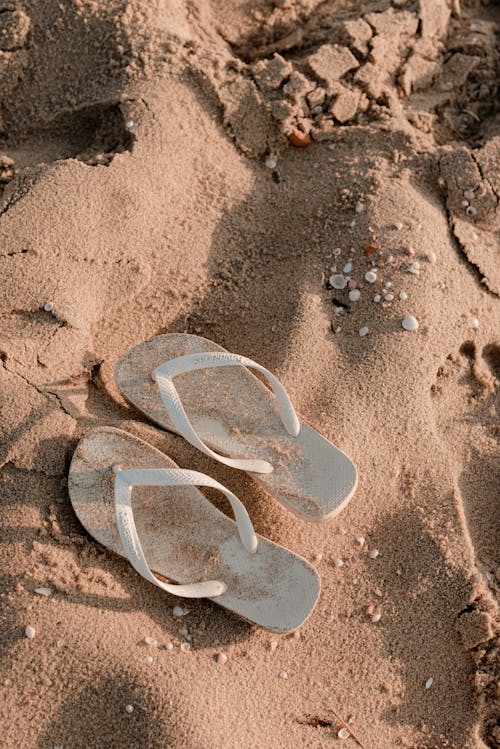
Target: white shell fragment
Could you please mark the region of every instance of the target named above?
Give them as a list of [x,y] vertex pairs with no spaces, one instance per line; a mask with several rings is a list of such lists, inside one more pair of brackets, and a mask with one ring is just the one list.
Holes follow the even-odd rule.
[[385,301],[389,301],[389,302],[394,300],[394,294],[392,293],[387,293],[386,295],[385,293],[384,299]]
[[359,336],[363,337],[369,334],[369,328],[365,326],[361,328],[360,328],[358,332],[359,332]]
[[344,727],[343,727],[337,732],[337,737],[342,740],[347,739],[351,736],[348,730]]
[[129,129],[133,128],[135,123],[134,122],[133,120],[128,120],[126,123],[126,128]]
[[352,289],[349,293],[349,300],[352,301],[357,301],[360,299],[361,293],[358,289]]
[[369,553],[369,557],[372,559],[376,559],[379,555],[380,553],[378,549],[372,549]]
[[156,639],[152,637],[148,636],[147,635],[144,639],[144,642],[148,645],[152,646],[156,646],[158,643]]
[[35,593],[42,596],[48,597],[52,594],[52,590],[50,588],[46,587],[42,587],[34,589],[34,593]]
[[397,222],[395,225],[396,230],[400,231],[401,230],[403,229],[403,224],[401,222]]
[[480,324],[478,318],[475,318],[475,317],[471,319],[471,327],[474,329],[478,329]]
[[410,331],[414,331],[418,329],[419,325],[419,324],[416,318],[412,316],[408,316],[404,318],[402,322],[402,326],[405,330]]
[[186,616],[189,612],[189,610],[181,607],[179,606],[174,606],[173,609],[173,616],[176,617],[181,617]]
[[420,273],[420,266],[419,262],[415,261],[408,267],[407,271],[412,274],[415,275],[419,275]]
[[371,271],[367,271],[365,275],[365,280],[370,283],[375,283],[377,279],[377,276],[375,272]]
[[329,278],[329,282],[332,288],[340,290],[346,288],[348,282],[343,274],[334,274]]
[[382,616],[380,612],[377,612],[370,617],[372,622],[375,623],[379,622]]
[[151,665],[152,664],[154,659],[153,658],[152,656],[146,656],[144,660],[147,665]]
[[339,568],[344,566],[344,561],[341,559],[339,558],[334,560],[334,565]]
[[432,686],[433,682],[433,678],[431,676],[430,679],[429,677],[425,683],[425,688],[428,689]]
[[363,536],[359,535],[361,536],[356,537],[356,541],[360,547],[364,546],[366,540]]
[[273,159],[270,158],[265,161],[265,166],[270,169],[272,169],[276,168],[277,164],[277,162]]
[[48,302],[44,304],[43,308],[46,312],[50,312],[53,311],[54,307],[54,303],[52,302]]
[[169,651],[172,651],[174,646],[173,646],[172,642],[168,641],[167,641],[164,646],[165,649]]
[[191,648],[191,646],[189,642],[183,642],[180,646],[180,650],[183,652],[189,652]]
[[408,296],[406,292],[405,291],[401,291],[399,294],[399,298],[404,301],[408,299]]
[[381,296],[379,294],[375,294],[377,295],[374,295],[373,300],[375,303],[379,303],[381,300]]
[[32,639],[36,636],[36,630],[31,626],[29,625],[25,627],[25,634],[26,638],[31,639]]
[[218,665],[225,665],[228,660],[228,656],[224,653],[222,652],[217,655],[216,661]]
[[131,705],[129,704],[125,706],[125,712],[129,714],[132,714],[134,710],[134,707]]

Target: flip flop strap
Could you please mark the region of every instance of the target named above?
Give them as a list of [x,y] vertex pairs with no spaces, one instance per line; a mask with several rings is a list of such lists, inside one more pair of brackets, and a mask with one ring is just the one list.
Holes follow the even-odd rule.
[[127,557],[134,569],[148,581],[169,593],[182,597],[191,598],[214,597],[222,594],[228,589],[223,581],[211,580],[187,584],[178,584],[164,583],[153,574],[146,560],[139,538],[132,508],[132,491],[134,486],[205,486],[220,490],[228,499],[232,507],[241,543],[250,554],[257,550],[258,542],[252,523],[244,506],[236,496],[221,484],[203,473],[180,469],[122,469],[116,465],[115,470],[114,496],[117,525],[122,544]]
[[182,373],[213,367],[240,366],[256,369],[268,380],[276,397],[282,423],[289,434],[297,436],[300,430],[300,423],[289,397],[279,380],[265,368],[247,357],[225,352],[210,352],[208,353],[198,353],[182,356],[166,361],[154,370],[153,377],[157,384],[164,404],[170,418],[180,435],[205,454],[231,467],[259,473],[269,473],[274,469],[269,462],[262,460],[228,458],[213,451],[202,441],[187,416],[172,378]]

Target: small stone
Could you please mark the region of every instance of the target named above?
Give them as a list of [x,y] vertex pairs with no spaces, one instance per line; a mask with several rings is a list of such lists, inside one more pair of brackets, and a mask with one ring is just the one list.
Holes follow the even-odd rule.
[[469,200],[473,199],[475,196],[474,191],[472,190],[465,190],[463,193],[464,197]]
[[334,560],[334,565],[338,568],[343,567],[344,565],[344,561],[341,559],[339,558]]
[[275,652],[277,650],[278,646],[278,641],[276,640],[271,640],[270,645],[270,650],[271,652]]
[[369,333],[370,332],[368,327],[364,326],[365,327],[360,328],[358,332],[360,337],[364,337],[368,335]]
[[380,621],[382,615],[379,611],[371,616],[371,621],[374,623],[376,623]]
[[273,159],[267,159],[265,162],[265,166],[270,169],[275,169],[277,165],[277,162]]
[[369,553],[369,557],[372,559],[376,559],[379,555],[380,553],[378,549],[372,549]]
[[44,311],[48,312],[52,312],[54,308],[54,303],[52,302],[46,302],[43,307]]
[[338,732],[337,734],[338,738],[342,740],[347,739],[351,736],[348,730],[344,727],[342,727]]
[[224,653],[222,652],[217,655],[216,660],[217,664],[220,665],[225,665],[228,660],[228,656]]
[[152,664],[154,659],[153,658],[152,656],[146,656],[144,660],[147,665],[151,665]]
[[420,265],[418,262],[414,262],[408,267],[407,272],[408,272],[414,275],[419,275],[420,271]]
[[189,652],[191,648],[191,646],[189,642],[183,642],[180,646],[180,650],[183,652]]
[[360,299],[361,293],[358,289],[354,289],[350,291],[348,296],[350,301],[357,301]]
[[384,300],[389,302],[394,300],[394,294],[392,293],[388,293],[384,295]]
[[408,298],[408,296],[406,292],[402,291],[399,294],[399,298],[402,300],[407,300]]
[[280,678],[284,680],[287,680],[288,678],[288,673],[285,671],[281,671],[279,675],[279,679]]
[[31,639],[32,639],[36,636],[36,630],[31,626],[29,625],[25,627],[25,634],[26,638]]
[[169,651],[172,651],[174,647],[172,643],[173,642],[167,641],[164,646],[165,649]]
[[135,123],[134,122],[133,120],[128,120],[126,123],[126,128],[129,129],[133,128]]
[[477,330],[478,329],[480,324],[478,318],[474,317],[471,320],[471,324],[472,328]]
[[425,683],[425,688],[428,689],[432,686],[433,682],[433,677],[429,677]]
[[370,283],[375,283],[377,279],[377,274],[373,271],[368,271],[365,275],[365,280]]
[[189,612],[189,610],[185,608],[178,606],[174,606],[173,609],[173,616],[177,618],[180,617],[186,616]]
[[131,705],[129,704],[125,706],[125,712],[128,714],[132,714],[134,710],[134,707]]
[[375,294],[377,295],[374,295],[373,300],[375,303],[379,303],[381,300],[381,296],[379,294]]
[[144,642],[148,645],[152,646],[156,646],[158,643],[156,639],[152,637],[147,636],[144,638]]
[[418,329],[419,325],[419,324],[415,317],[411,316],[408,316],[404,318],[402,322],[402,326],[405,330],[410,331],[414,331]]
[[34,593],[35,593],[42,596],[48,597],[50,596],[52,592],[50,588],[42,587],[34,589]]
[[340,274],[335,274],[329,277],[329,282],[331,287],[340,290],[346,288],[348,282],[344,275]]
[[397,222],[395,225],[395,229],[399,231],[403,229],[403,224],[401,222]]

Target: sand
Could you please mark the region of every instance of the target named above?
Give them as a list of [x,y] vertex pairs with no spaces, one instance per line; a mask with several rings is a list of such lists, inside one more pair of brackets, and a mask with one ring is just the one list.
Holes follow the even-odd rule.
[[[495,102],[498,6],[489,2],[308,0],[224,0],[16,2],[0,2],[0,305],[1,615],[0,712],[3,749],[68,749],[298,749],[356,745],[329,710],[341,716],[367,749],[471,749],[500,746],[495,683],[498,660],[499,522],[498,518],[500,130]],[[127,563],[95,544],[77,521],[66,492],[69,460],[80,436],[97,425],[118,426],[149,441],[182,466],[208,472],[244,500],[258,532],[313,561],[322,578],[319,606],[297,636],[277,637],[238,620],[208,601],[189,601],[187,616],[173,617],[178,601],[140,579]],[[351,456],[359,469],[360,486],[343,514],[318,526],[295,518],[244,475],[210,461],[177,437],[154,428],[121,398],[111,376],[115,360],[131,346],[164,331],[197,333],[261,363],[281,377],[301,415]],[[359,301],[327,283],[351,259]],[[410,314],[418,320],[418,331],[404,331],[401,322]],[[192,638],[190,651],[181,650],[186,628]],[[364,280],[375,264],[376,281]]]

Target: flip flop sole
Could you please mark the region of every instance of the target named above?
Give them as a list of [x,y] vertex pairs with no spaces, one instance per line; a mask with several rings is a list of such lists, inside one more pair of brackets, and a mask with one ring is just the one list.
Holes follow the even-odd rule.
[[[259,536],[259,545],[256,554],[249,554],[241,544],[235,522],[210,503],[195,486],[176,487],[135,487],[133,494],[134,516],[141,544],[151,569],[160,576],[177,583],[186,583],[212,579],[221,580],[227,584],[227,591],[212,600],[250,622],[275,632],[290,632],[301,626],[311,613],[319,597],[320,583],[316,570],[304,559],[284,548]],[[109,427],[94,429],[82,438],[75,451],[69,473],[69,491],[71,502],[82,525],[96,541],[117,554],[125,556],[116,524],[114,505],[114,465],[130,468],[176,468],[176,464],[161,452],[125,431]]]
[[[210,368],[180,374],[175,379],[175,385],[191,422],[202,440],[212,449],[233,458],[255,458],[269,461],[275,469],[269,474],[250,474],[274,497],[297,516],[313,521],[321,521],[334,516],[344,508],[356,489],[357,471],[351,459],[302,419],[299,437],[290,436],[283,427],[274,396],[247,368],[236,367]],[[188,354],[225,350],[213,342],[198,336],[186,334],[166,334],[149,339],[130,350],[116,362],[114,373],[115,381],[128,401],[161,427],[177,433],[176,428],[170,421],[157,386],[151,376],[154,369],[167,360]]]

